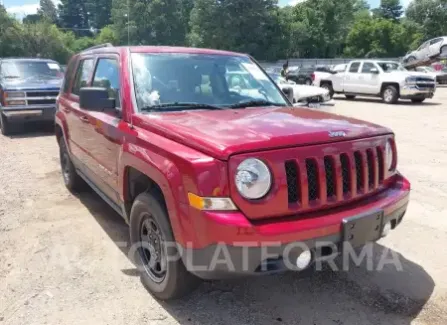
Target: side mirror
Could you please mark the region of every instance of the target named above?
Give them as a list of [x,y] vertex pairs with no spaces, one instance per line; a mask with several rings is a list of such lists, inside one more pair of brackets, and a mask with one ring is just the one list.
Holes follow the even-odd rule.
[[109,97],[109,93],[107,88],[93,87],[86,87],[80,89],[79,102],[80,108],[91,111],[96,111],[100,112],[109,111],[115,110],[116,106],[115,99]]
[[371,68],[370,71],[370,73],[374,74],[378,74],[379,72],[377,68]]

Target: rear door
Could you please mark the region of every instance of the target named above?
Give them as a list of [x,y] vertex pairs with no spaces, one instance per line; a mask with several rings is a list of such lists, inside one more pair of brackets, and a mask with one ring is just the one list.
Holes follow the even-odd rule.
[[88,121],[85,116],[85,112],[79,108],[79,92],[81,88],[89,86],[94,66],[94,57],[90,56],[85,57],[81,57],[76,64],[75,76],[72,85],[66,83],[63,87],[71,87],[71,89],[66,96],[63,96],[59,103],[59,107],[63,111],[65,115],[69,133],[68,136],[68,143],[71,152],[75,159],[83,165],[87,165],[89,160],[87,152],[85,150],[85,135],[89,128]]
[[435,56],[439,54],[440,52],[440,48],[442,44],[443,38],[436,38],[432,40],[431,39],[430,44],[428,49],[428,53],[429,57]]
[[344,92],[351,93],[358,93],[359,91],[359,86],[358,88],[359,80],[359,73],[360,65],[361,65],[359,61],[355,61],[350,64],[345,74],[344,81]]

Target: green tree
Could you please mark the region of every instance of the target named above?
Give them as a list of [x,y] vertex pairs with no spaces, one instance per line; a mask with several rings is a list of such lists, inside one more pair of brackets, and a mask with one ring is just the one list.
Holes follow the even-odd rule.
[[86,4],[86,0],[62,0],[58,7],[59,19],[59,25],[65,30],[72,31],[78,36],[89,36],[91,35],[89,23],[89,18]]
[[31,24],[36,23],[42,20],[42,16],[38,14],[29,14],[24,17],[22,21],[25,24]]
[[404,55],[409,49],[411,45],[420,39],[420,35],[414,25],[406,21],[401,24],[397,24],[388,19],[368,17],[362,17],[355,22],[347,37],[346,42],[345,55],[349,57],[371,58],[380,57],[399,57]]
[[278,56],[277,52],[280,46],[280,40],[281,28],[279,15],[282,12],[278,9],[276,0],[228,0],[224,1],[216,0],[196,0],[191,15],[190,25],[191,31],[188,37],[189,43],[193,46],[208,47],[231,50],[248,53],[259,59],[266,59]]
[[300,22],[304,25],[304,29],[307,34],[302,40],[301,49],[301,57],[326,57],[331,58],[339,55],[343,52],[346,35],[348,34],[356,14],[356,10],[365,10],[365,4],[356,0],[340,0],[336,1],[330,0],[309,0],[298,4],[294,7],[295,17],[295,21]]
[[23,30],[20,41],[26,51],[26,56],[36,57],[51,58],[61,62],[66,62],[73,53],[70,49],[66,47],[64,40],[64,33],[59,30],[56,26],[45,20],[34,24],[27,24],[23,25]]
[[142,44],[161,45],[183,45],[185,41],[186,28],[182,0],[129,0],[129,8],[126,1],[118,0],[113,0],[112,7],[112,14],[113,28],[116,32],[121,44],[126,44],[128,43],[136,45]]
[[22,30],[19,22],[10,16],[8,14],[4,6],[0,4],[0,57],[15,56],[25,55],[23,43],[22,45],[20,41],[22,34]]
[[51,0],[40,0],[40,7],[38,10],[38,15],[39,15],[49,20],[50,22],[55,23],[57,20],[57,12],[56,7],[53,1]]
[[114,29],[110,26],[105,26],[107,27],[102,28],[100,32],[97,36],[96,39],[96,43],[99,44],[103,44],[108,43],[117,44],[119,41],[118,36]]
[[425,39],[429,39],[447,34],[447,0],[413,0],[408,7],[406,11],[406,17],[410,20],[420,25],[422,33]]
[[400,3],[400,0],[381,0],[381,4],[379,8],[373,10],[374,15],[379,18],[390,19],[396,21],[402,16],[403,12],[403,8]]
[[85,4],[86,8],[89,13],[89,23],[91,27],[98,30],[103,28],[111,23],[111,18],[112,0],[85,0]]

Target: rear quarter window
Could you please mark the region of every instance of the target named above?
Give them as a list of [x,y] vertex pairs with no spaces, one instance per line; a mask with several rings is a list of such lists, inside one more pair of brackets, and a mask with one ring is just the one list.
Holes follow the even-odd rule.
[[70,89],[71,82],[73,78],[74,70],[77,61],[74,57],[69,63],[65,72],[64,81],[63,80],[62,91],[64,93],[68,93]]

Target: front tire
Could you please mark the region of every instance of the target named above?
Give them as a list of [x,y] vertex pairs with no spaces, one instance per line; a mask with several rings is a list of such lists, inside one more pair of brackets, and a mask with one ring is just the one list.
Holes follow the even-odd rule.
[[391,85],[384,87],[384,88],[382,92],[382,98],[385,103],[389,104],[393,104],[397,103],[399,96],[399,95],[398,91],[396,87]]
[[0,111],[0,129],[2,134],[6,136],[11,134],[11,123],[7,120],[6,116],[4,116]]
[[65,186],[70,191],[74,193],[78,192],[85,188],[86,184],[82,178],[78,175],[74,166],[72,162],[66,145],[64,137],[59,138],[60,156],[60,161],[62,174]]
[[140,270],[141,281],[151,294],[157,298],[163,300],[168,300],[182,297],[190,293],[200,284],[200,280],[188,271],[180,257],[175,259],[167,257],[178,256],[177,248],[171,243],[175,243],[175,239],[171,228],[167,211],[163,203],[163,199],[157,190],[150,193],[143,193],[137,196],[132,206],[130,218],[130,238],[132,247],[137,248],[136,252],[135,261],[138,265]]

